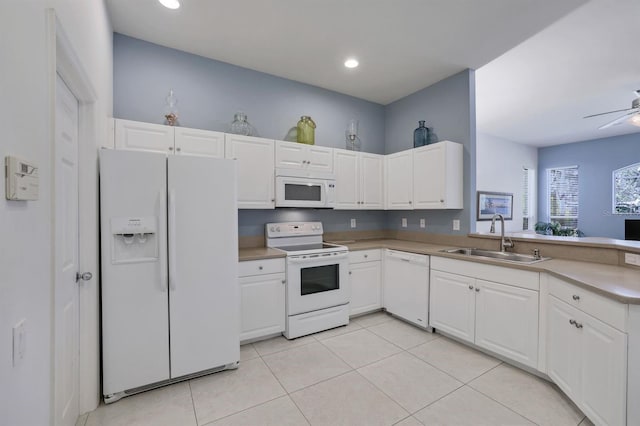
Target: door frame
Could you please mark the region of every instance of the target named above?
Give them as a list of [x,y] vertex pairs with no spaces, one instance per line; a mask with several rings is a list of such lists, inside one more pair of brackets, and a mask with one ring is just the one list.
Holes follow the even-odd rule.
[[78,56],[60,21],[57,17],[54,9],[46,9],[46,17],[48,57],[49,125],[50,142],[52,149],[50,160],[52,172],[50,185],[51,195],[51,266],[51,338],[50,363],[51,423],[55,424],[55,308],[54,304],[55,278],[55,206],[56,200],[54,176],[55,112],[55,93],[56,77],[58,73],[77,99],[79,104],[78,137],[78,231],[79,267],[81,271],[90,271],[93,275],[92,280],[79,285],[79,400],[79,415],[92,410],[98,406],[100,395],[99,275],[98,184],[97,151],[99,146],[97,93],[82,62]]

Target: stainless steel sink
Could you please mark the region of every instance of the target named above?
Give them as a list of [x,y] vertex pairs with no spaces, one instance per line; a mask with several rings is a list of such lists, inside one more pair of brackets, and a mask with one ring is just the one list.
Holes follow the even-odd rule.
[[450,249],[445,249],[440,251],[444,253],[457,254],[472,257],[487,258],[509,262],[524,264],[531,264],[551,259],[550,258],[538,257],[531,255],[485,250],[473,248],[454,248]]

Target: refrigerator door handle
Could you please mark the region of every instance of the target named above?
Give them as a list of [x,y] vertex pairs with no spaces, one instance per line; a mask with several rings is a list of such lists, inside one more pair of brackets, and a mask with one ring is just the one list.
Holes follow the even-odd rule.
[[175,248],[176,246],[176,232],[175,227],[176,217],[176,197],[175,190],[170,190],[168,200],[169,222],[169,238],[168,242],[169,252],[169,289],[175,292],[176,288],[177,266],[176,252]]
[[[159,264],[160,270],[161,289],[163,292],[167,291],[169,287],[168,278],[166,238],[161,238],[163,237],[159,238],[160,244],[160,260]],[[159,227],[160,230],[166,230],[166,226],[163,226],[164,220],[162,220],[166,215],[166,206],[165,191],[161,191],[159,194],[159,199],[158,216],[160,220],[161,224]]]

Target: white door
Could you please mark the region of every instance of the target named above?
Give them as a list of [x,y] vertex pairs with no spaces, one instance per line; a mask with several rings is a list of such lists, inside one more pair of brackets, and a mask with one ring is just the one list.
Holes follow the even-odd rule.
[[372,262],[363,262],[350,265],[351,294],[350,305],[350,315],[355,315],[375,310],[381,307],[381,261],[374,261]]
[[383,170],[384,160],[384,156],[376,154],[360,153],[360,180],[361,208],[368,209],[384,209],[384,175]]
[[174,127],[156,124],[139,122],[127,120],[115,119],[115,145],[116,149],[139,150],[162,153],[172,153],[174,150]]
[[[429,270],[426,256],[407,254],[389,250],[385,254],[384,290],[383,294],[385,307],[388,311],[417,325],[424,327],[428,327]],[[416,263],[421,260],[426,261],[424,264]]]
[[475,279],[439,271],[432,271],[430,285],[430,313],[429,326],[439,329],[459,338],[473,343],[475,338]]
[[275,209],[275,202],[274,187],[275,183],[274,170],[274,144],[273,140],[237,135],[225,134],[225,157],[237,160],[237,186],[238,208],[243,209]]
[[241,319],[240,336],[241,341],[280,333],[285,331],[285,283],[285,274],[274,274],[259,275],[239,278]]
[[537,368],[538,340],[538,292],[517,287],[480,280],[476,280],[476,319],[475,342],[478,346],[483,347],[533,368]]
[[391,210],[408,210],[413,209],[413,169],[412,150],[408,150],[401,152],[385,156],[385,163],[386,185],[385,191],[386,209]]
[[360,208],[359,187],[359,179],[358,156],[356,152],[338,149],[334,150],[334,159],[336,186],[335,191],[335,209],[348,209],[352,210]]
[[445,144],[435,144],[414,150],[413,155],[413,203],[415,209],[431,209],[444,208],[445,174],[446,161],[445,160]]
[[304,144],[282,141],[275,141],[275,166],[279,168],[302,169],[306,167],[307,155],[307,146]]
[[183,154],[203,156],[218,158],[224,158],[224,133],[212,131],[175,127],[175,154]]
[[79,304],[78,285],[76,281],[76,274],[79,270],[78,247],[78,101],[58,74],[56,85],[55,134],[54,156],[55,204],[55,288],[54,292],[55,304],[54,308],[55,324],[54,338],[55,346],[55,366],[54,370],[55,396],[55,425],[74,425],[79,413]]
[[307,168],[310,170],[325,172],[329,173],[333,172],[334,168],[333,157],[333,149],[331,148],[316,146],[308,146],[307,151],[308,153],[306,157],[307,164]]
[[238,262],[236,184],[236,161],[190,156],[168,156],[168,194],[169,302],[171,378],[175,378],[239,361]]
[[547,374],[569,397],[576,401],[580,398],[579,392],[580,348],[580,336],[574,323],[581,314],[578,310],[552,296],[549,296],[547,331]]

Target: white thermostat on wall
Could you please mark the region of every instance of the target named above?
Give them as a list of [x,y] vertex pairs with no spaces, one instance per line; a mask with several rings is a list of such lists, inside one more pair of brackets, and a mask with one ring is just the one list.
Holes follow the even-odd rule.
[[12,156],[5,156],[5,179],[6,183],[5,192],[6,199],[11,200],[38,200],[39,184],[38,168],[36,165]]

